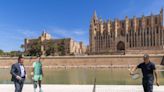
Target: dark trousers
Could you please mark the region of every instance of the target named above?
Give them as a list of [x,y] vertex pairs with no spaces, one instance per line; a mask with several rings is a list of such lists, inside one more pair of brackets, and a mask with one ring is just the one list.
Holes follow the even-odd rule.
[[154,79],[150,79],[152,78],[148,79],[144,79],[142,80],[143,82],[142,83],[144,90],[144,92],[153,92],[153,85]]
[[23,87],[24,83],[24,79],[21,81],[14,81],[15,88],[15,92],[22,92]]

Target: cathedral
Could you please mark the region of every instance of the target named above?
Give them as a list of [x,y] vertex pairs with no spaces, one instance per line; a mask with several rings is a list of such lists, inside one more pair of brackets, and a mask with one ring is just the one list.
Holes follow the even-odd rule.
[[94,12],[93,16],[90,23],[89,36],[90,36],[89,41],[89,54],[93,55],[96,54],[140,54],[144,53],[155,54],[160,54],[164,53],[164,35],[163,16],[163,10],[162,8],[158,14],[153,14],[152,12],[149,16],[145,16],[143,15],[140,17],[133,16],[133,18],[128,18],[128,16],[126,16],[124,20],[115,19],[113,20],[105,20],[105,21],[100,18],[98,18],[96,12]]

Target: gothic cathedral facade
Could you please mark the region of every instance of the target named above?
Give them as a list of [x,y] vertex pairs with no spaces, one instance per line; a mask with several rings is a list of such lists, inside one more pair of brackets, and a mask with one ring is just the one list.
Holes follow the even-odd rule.
[[133,18],[129,18],[126,16],[124,20],[115,19],[114,21],[110,20],[102,21],[102,19],[98,18],[95,11],[91,20],[89,32],[90,39],[89,40],[89,50],[90,54],[127,54],[150,53],[154,53],[159,54],[164,52],[164,36],[163,17],[163,9],[161,9],[159,14],[150,14],[150,16],[135,17],[135,15]]

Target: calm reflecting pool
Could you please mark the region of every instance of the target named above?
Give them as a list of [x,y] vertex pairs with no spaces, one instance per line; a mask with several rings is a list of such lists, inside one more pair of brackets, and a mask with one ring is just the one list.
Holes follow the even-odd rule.
[[[141,78],[137,79],[138,80],[133,80],[131,79],[128,71],[127,68],[116,68],[110,69],[112,68],[106,69],[96,69],[82,68],[64,69],[46,68],[44,68],[44,74],[43,83],[46,84],[93,84],[95,76],[96,78],[96,84],[111,85],[137,85],[141,84]],[[8,84],[13,83],[9,80],[11,79],[10,70],[11,69],[0,69],[0,84]],[[159,76],[160,84],[164,85],[164,73],[163,71],[159,72],[161,71],[158,72]],[[27,83],[32,83],[32,82],[30,74],[31,69],[28,68],[27,70],[28,76],[26,82]],[[141,70],[137,71],[140,72],[140,71]],[[142,78],[142,73],[141,76]]]

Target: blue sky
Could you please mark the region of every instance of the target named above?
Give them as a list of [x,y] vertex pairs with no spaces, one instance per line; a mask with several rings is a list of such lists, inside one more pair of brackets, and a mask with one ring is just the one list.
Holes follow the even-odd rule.
[[126,15],[130,17],[136,16],[149,15],[151,12],[155,14],[159,13],[160,9],[163,7],[164,9],[164,0],[0,0],[0,49],[5,50],[3,51],[21,50],[20,45],[23,44],[24,38],[35,38],[39,36],[42,32],[44,29],[54,37],[52,38],[56,38],[71,37],[77,41],[82,41],[86,44],[90,43],[89,42],[89,26],[91,18],[93,14],[94,10],[96,10],[98,16],[102,18],[104,20],[108,19],[112,19],[113,20],[115,18],[124,19]]

